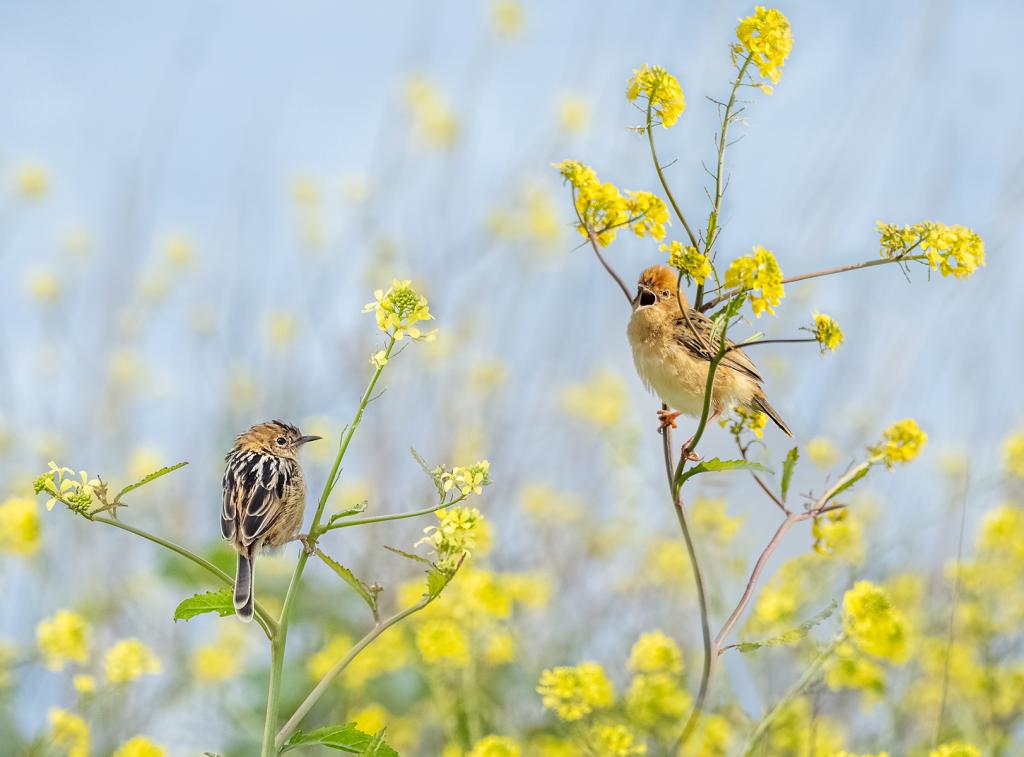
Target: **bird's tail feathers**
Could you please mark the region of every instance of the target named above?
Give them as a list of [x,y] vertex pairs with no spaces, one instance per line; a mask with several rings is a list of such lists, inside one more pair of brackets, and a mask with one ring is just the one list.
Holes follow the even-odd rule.
[[237,616],[244,622],[250,622],[253,616],[254,602],[254,566],[252,557],[239,552],[237,556],[237,562],[233,603]]
[[771,419],[783,432],[792,438],[793,434],[787,425],[781,418],[778,413],[767,401],[763,394],[758,393],[753,398],[751,402],[754,408],[767,414]]

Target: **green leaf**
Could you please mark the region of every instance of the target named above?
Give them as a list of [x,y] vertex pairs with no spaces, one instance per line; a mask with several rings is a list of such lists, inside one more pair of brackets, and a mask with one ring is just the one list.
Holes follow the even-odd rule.
[[680,486],[689,478],[698,474],[711,471],[720,471],[742,469],[761,471],[769,474],[773,472],[763,465],[759,463],[742,460],[721,460],[717,457],[701,462],[681,474],[678,482]]
[[788,452],[783,465],[783,471],[781,485],[781,500],[785,503],[790,485],[795,466],[799,458],[799,452],[798,447],[794,447]]
[[432,599],[437,598],[450,581],[453,576],[432,566],[427,572],[428,578],[428,582],[427,595]]
[[353,588],[366,603],[372,612],[376,614],[377,608],[376,594],[370,590],[369,586],[355,575],[352,571],[324,553],[321,549],[317,548],[315,552],[317,556],[341,578]]
[[225,588],[220,590],[197,594],[181,602],[174,611],[174,621],[183,620],[189,620],[197,615],[214,612],[223,617],[234,614],[233,598],[232,589]]
[[841,493],[849,489],[853,486],[860,480],[866,476],[871,467],[871,463],[865,462],[860,465],[851,476],[826,497],[825,503],[832,500]]
[[364,500],[338,513],[332,514],[329,519],[329,523],[333,523],[337,520],[343,518],[348,517],[362,513],[368,508],[368,500]]
[[151,482],[187,465],[188,461],[184,461],[171,466],[164,467],[147,475],[138,481],[125,487],[118,493],[114,499],[115,502],[119,501],[122,496]]
[[760,641],[738,643],[726,648],[735,648],[742,653],[748,653],[764,647],[768,647],[793,644],[807,636],[811,629],[828,619],[834,612],[838,605],[838,601],[834,599],[826,608],[802,623],[797,627],[778,636]]
[[398,757],[398,753],[375,735],[367,734],[356,729],[354,722],[343,726],[330,726],[307,732],[297,730],[280,751],[282,752],[308,745],[321,745],[349,753],[379,757]]
[[433,563],[429,560],[419,555],[401,550],[395,547],[384,545],[384,548],[392,552],[411,560],[424,564],[433,566]]

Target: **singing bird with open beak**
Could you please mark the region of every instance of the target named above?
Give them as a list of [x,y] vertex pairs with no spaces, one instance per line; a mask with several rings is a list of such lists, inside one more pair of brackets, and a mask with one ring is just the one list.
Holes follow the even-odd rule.
[[[660,428],[676,427],[675,420],[680,414],[701,417],[710,362],[717,353],[717,346],[711,343],[712,320],[691,307],[682,292],[677,293],[678,275],[672,268],[660,265],[648,268],[641,274],[627,331],[637,371],[647,388],[653,390],[672,411],[659,411]],[[731,349],[722,359],[715,373],[710,406],[709,422],[731,406],[738,405],[764,413],[787,435],[792,436],[790,429],[768,402],[761,386],[762,378],[751,359],[741,349]],[[726,344],[732,346],[733,342],[727,339]]]

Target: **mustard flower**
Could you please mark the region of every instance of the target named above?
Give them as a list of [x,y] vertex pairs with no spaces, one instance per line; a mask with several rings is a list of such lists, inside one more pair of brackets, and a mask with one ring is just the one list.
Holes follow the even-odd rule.
[[634,755],[645,755],[647,751],[646,744],[638,741],[636,735],[628,726],[620,724],[598,724],[590,729],[589,740],[597,746],[597,753],[605,757],[630,757]]
[[868,658],[849,642],[844,642],[837,647],[835,655],[829,663],[825,673],[825,684],[834,691],[853,690],[862,692],[871,698],[877,698],[884,694],[886,686],[886,670]]
[[681,674],[683,669],[683,663],[681,651],[675,641],[659,630],[641,634],[631,650],[628,664],[629,670],[633,673],[658,673]]
[[472,552],[476,547],[483,519],[478,509],[459,506],[439,510],[435,514],[439,520],[438,526],[431,526],[424,529],[425,537],[416,544],[427,544],[435,554],[437,566],[442,570],[454,570],[463,556]]
[[596,372],[586,381],[570,384],[561,392],[561,405],[568,413],[591,424],[599,430],[608,430],[616,426],[624,417],[628,401],[628,388],[620,373],[605,369]]
[[450,491],[453,487],[458,489],[463,495],[476,494],[481,494],[483,487],[491,483],[489,476],[489,460],[482,460],[469,467],[455,467],[449,472],[443,472],[441,476],[442,485],[445,492]]
[[959,741],[942,744],[929,752],[929,757],[981,757],[981,752],[977,747],[965,742]]
[[674,125],[686,107],[686,102],[678,80],[661,67],[645,65],[635,70],[627,85],[626,96],[631,103],[641,97],[650,103],[651,109],[666,129]]
[[991,556],[1005,556],[1020,561],[1024,566],[1024,508],[1007,503],[990,510],[983,517],[980,531],[977,538],[977,546],[979,551]]
[[587,102],[578,96],[570,95],[565,95],[560,98],[557,109],[558,119],[561,129],[569,134],[580,134],[586,130],[588,119],[588,109]]
[[143,736],[136,736],[124,743],[114,752],[113,757],[164,757],[167,753],[165,748],[152,742]]
[[658,246],[660,251],[669,253],[668,264],[686,275],[689,279],[698,284],[703,284],[706,278],[711,275],[712,271],[709,258],[691,245],[684,246],[680,241],[672,241],[668,245],[664,244]]
[[701,537],[719,545],[725,545],[734,537],[744,520],[743,516],[728,516],[726,509],[726,504],[725,500],[699,497],[694,500],[691,510],[691,518],[694,529],[700,533]]
[[814,539],[813,548],[818,554],[834,557],[852,565],[858,565],[863,562],[865,551],[862,524],[849,516],[848,510],[842,508],[814,518],[811,532]]
[[78,674],[73,677],[72,682],[73,688],[78,692],[82,694],[90,694],[96,691],[96,680],[92,675],[84,674]]
[[637,236],[642,238],[648,235],[656,239],[663,239],[666,234],[665,226],[670,223],[670,216],[666,205],[662,199],[653,193],[641,191],[627,191],[628,199],[628,212],[631,220],[630,227]]
[[614,694],[613,688],[600,663],[586,662],[574,667],[565,666],[544,670],[541,675],[537,692],[541,695],[544,707],[552,710],[561,720],[569,722],[578,720],[594,711],[608,708],[613,704]]
[[827,350],[834,352],[843,340],[843,334],[837,322],[829,316],[821,313],[814,313],[814,335],[820,346],[823,353]]
[[197,647],[192,659],[192,666],[196,679],[201,682],[220,683],[237,677],[242,671],[244,638],[235,627],[226,625],[218,633],[218,637],[211,643]]
[[23,197],[29,199],[37,199],[47,195],[50,183],[49,176],[45,168],[36,164],[23,164],[15,170],[15,183],[18,193]]
[[909,654],[908,635],[905,618],[892,605],[891,599],[884,589],[868,581],[863,580],[857,582],[843,597],[843,626],[847,634],[858,647],[872,656],[888,659],[898,663],[904,662]]
[[498,36],[506,38],[512,38],[520,35],[524,27],[524,16],[522,4],[516,0],[493,0],[491,4],[491,20],[493,29]]
[[90,624],[79,614],[66,610],[60,610],[53,616],[40,622],[36,628],[37,644],[47,666],[51,670],[57,671],[62,670],[68,661],[83,663],[87,660],[89,643],[92,631]]
[[12,497],[0,504],[0,551],[23,556],[30,556],[39,550],[41,529],[36,501],[26,497]]
[[488,735],[476,742],[469,754],[468,757],[521,757],[522,751],[519,745],[512,739],[505,737],[494,735]]
[[631,722],[644,729],[660,736],[666,736],[675,729],[691,707],[691,697],[682,687],[678,676],[665,673],[635,675],[632,679],[625,698],[626,712]]
[[985,266],[984,242],[978,234],[964,226],[927,221],[903,227],[878,221],[877,225],[880,236],[880,257],[894,259],[904,257],[919,248],[931,269],[938,269],[942,276],[968,277],[980,266]]
[[454,621],[441,619],[424,622],[416,629],[415,640],[416,646],[426,664],[441,664],[459,668],[465,668],[469,662],[469,645],[467,637],[460,627]]
[[1019,431],[1006,437],[1003,443],[1002,448],[1004,464],[1006,471],[1013,476],[1024,479],[1024,431]]
[[719,419],[719,426],[728,427],[730,433],[738,437],[746,431],[750,431],[758,438],[762,438],[768,417],[765,413],[739,405],[732,407],[732,415]]
[[825,469],[832,467],[839,460],[839,453],[834,443],[829,439],[825,437],[815,437],[808,442],[805,446],[805,450],[807,455],[816,466]]
[[630,217],[630,201],[626,199],[612,183],[602,183],[593,169],[577,161],[566,160],[552,166],[558,169],[564,180],[575,188],[575,208],[583,222],[576,226],[580,234],[586,238],[592,232],[600,245],[607,246],[615,239],[618,227],[628,224]]
[[363,312],[374,312],[379,329],[400,341],[407,335],[414,340],[432,341],[436,332],[422,332],[416,324],[434,319],[429,310],[427,299],[413,289],[409,280],[393,280],[392,287],[386,291],[377,289],[374,293],[375,301],[364,305]]
[[36,494],[44,491],[51,496],[46,503],[47,510],[51,510],[58,500],[74,511],[81,512],[88,510],[92,502],[93,495],[98,491],[102,491],[104,484],[98,479],[90,479],[86,471],[80,471],[77,479],[73,477],[74,473],[71,469],[59,466],[52,459],[48,464],[49,470],[35,479],[34,490]]
[[783,278],[781,270],[773,253],[762,246],[755,246],[751,254],[738,258],[731,263],[725,274],[725,286],[730,289],[737,288],[750,291],[750,300],[754,314],[758,317],[766,310],[774,315],[774,307],[778,305],[784,296]]
[[90,746],[90,730],[84,719],[66,710],[58,708],[51,708],[48,713],[48,717],[50,728],[48,738],[50,743],[64,750],[67,757],[88,757]]
[[107,651],[104,660],[104,664],[107,680],[112,683],[127,683],[147,674],[159,674],[162,669],[161,663],[150,648],[138,639],[130,638],[118,642]]
[[920,429],[916,421],[908,418],[895,423],[883,432],[881,443],[871,448],[870,452],[881,460],[891,469],[895,463],[907,463],[916,458],[922,448],[926,443],[928,438],[926,433]]
[[792,49],[793,43],[790,25],[785,15],[777,9],[767,9],[762,6],[757,6],[753,15],[740,20],[736,33],[739,44],[737,53],[750,56],[754,64],[758,66],[760,76],[768,79],[777,84],[781,76],[781,69]]
[[411,111],[413,124],[422,141],[428,145],[443,148],[451,145],[457,140],[459,129],[458,121],[435,85],[424,77],[413,77],[406,82],[404,89],[405,100]]

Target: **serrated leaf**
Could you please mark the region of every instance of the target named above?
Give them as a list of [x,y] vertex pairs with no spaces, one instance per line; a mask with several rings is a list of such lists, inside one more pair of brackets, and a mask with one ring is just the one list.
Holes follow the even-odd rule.
[[742,653],[754,651],[763,647],[769,647],[783,645],[789,645],[805,638],[812,629],[830,617],[838,607],[838,601],[834,599],[826,608],[802,623],[797,627],[778,636],[756,642],[741,642],[731,646]]
[[376,598],[367,585],[350,570],[323,552],[321,549],[317,548],[315,552],[317,556],[341,578],[354,589],[369,607],[372,612],[376,613],[377,607]]
[[432,599],[437,598],[450,581],[452,576],[432,566],[427,573],[428,577],[427,582],[427,595]]
[[680,475],[679,482],[680,487],[688,478],[706,472],[742,469],[751,470],[755,470],[767,473],[773,473],[770,469],[759,463],[743,460],[722,460],[718,458],[712,458],[712,459],[701,462],[685,471]]
[[184,461],[171,466],[164,467],[147,475],[138,481],[123,488],[116,496],[114,502],[119,501],[121,497],[127,493],[146,485],[157,479],[166,475],[187,465],[188,461]]
[[233,597],[231,589],[226,589],[197,594],[181,602],[174,611],[174,621],[183,620],[189,620],[197,615],[214,612],[223,617],[234,614]]
[[[354,754],[369,755],[376,757],[398,757],[397,752],[375,736],[359,731],[354,722],[343,726],[330,726],[307,732],[297,730],[281,749],[281,753],[307,745],[319,745]],[[367,751],[370,747],[374,751]]]
[[785,503],[790,485],[795,466],[799,458],[799,452],[798,447],[794,447],[788,452],[783,465],[783,470],[781,484],[781,500]]
[[404,551],[398,548],[384,545],[384,548],[392,552],[411,560],[428,565],[433,566],[433,563],[429,560],[419,555]]
[[871,464],[866,462],[861,464],[854,474],[833,491],[829,495],[825,501],[825,503],[832,500],[841,493],[849,489],[853,486],[860,480],[866,476],[870,469]]

